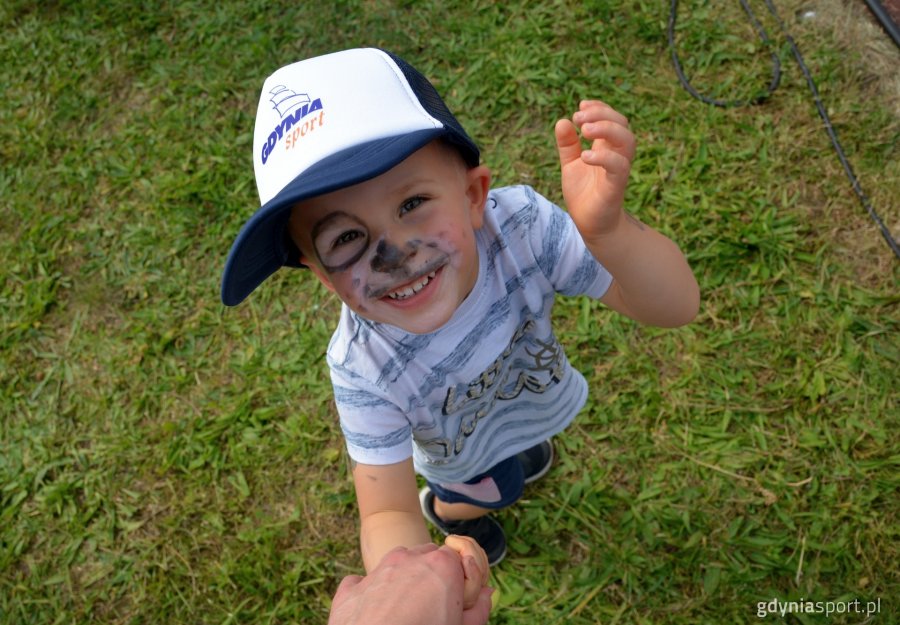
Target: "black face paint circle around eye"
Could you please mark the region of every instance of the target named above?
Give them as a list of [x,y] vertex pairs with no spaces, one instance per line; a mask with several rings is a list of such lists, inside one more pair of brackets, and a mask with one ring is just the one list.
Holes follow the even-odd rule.
[[345,219],[359,225],[361,230],[365,231],[365,225],[357,218],[342,211],[337,211],[330,214],[315,224],[311,231],[311,236],[314,250],[317,258],[321,266],[330,273],[335,273],[345,271],[358,261],[366,252],[369,246],[368,241],[368,234],[364,235],[366,240],[353,255],[342,262],[337,264],[332,264],[326,261],[320,252],[317,240],[318,236],[329,224],[340,219]]
[[352,257],[343,263],[336,265],[330,265],[324,262],[316,249],[316,254],[321,266],[329,273],[336,273],[345,271],[357,262],[364,254],[369,246],[364,246]]

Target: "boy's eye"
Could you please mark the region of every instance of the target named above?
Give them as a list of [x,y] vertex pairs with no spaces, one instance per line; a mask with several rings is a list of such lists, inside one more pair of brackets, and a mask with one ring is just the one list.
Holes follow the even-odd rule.
[[400,209],[400,214],[402,215],[409,212],[413,210],[422,204],[426,199],[420,196],[416,196],[406,200],[401,204]]
[[363,235],[358,231],[349,231],[343,233],[335,239],[332,247],[334,248],[351,243],[361,237]]

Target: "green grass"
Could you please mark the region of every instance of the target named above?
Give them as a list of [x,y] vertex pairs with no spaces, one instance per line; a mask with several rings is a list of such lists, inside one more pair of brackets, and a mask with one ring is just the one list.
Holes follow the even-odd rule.
[[[578,421],[558,439],[559,463],[519,504],[499,515],[510,533],[511,556],[493,572],[499,596],[492,623],[723,623],[756,621],[756,603],[773,599],[883,600],[873,623],[896,623],[900,590],[900,421],[898,264],[848,187],[798,71],[779,36],[774,39],[785,65],[784,85],[765,106],[716,110],[692,100],[677,84],[665,43],[666,2],[176,2],[12,2],[0,7],[0,189],[2,193],[0,334],[0,623],[324,623],[338,579],[361,568],[353,497],[323,355],[340,304],[305,273],[283,271],[238,308],[226,310],[217,299],[220,272],[232,238],[257,204],[249,149],[258,90],[269,71],[299,58],[355,45],[387,46],[428,73],[482,149],[498,184],[528,183],[560,201],[551,126],[583,97],[602,97],[629,116],[640,143],[627,208],[680,242],[703,289],[703,309],[693,325],[673,331],[644,328],[580,299],[560,300],[556,309],[560,336],[593,393]],[[777,2],[802,49],[864,188],[896,236],[900,233],[900,121],[886,102],[897,100],[870,67],[866,42],[842,40],[829,24],[794,19],[801,2]],[[683,1],[678,30],[681,59],[700,89],[726,97],[748,97],[768,82],[768,60],[736,2]],[[865,617],[794,615],[791,623],[860,623]],[[757,8],[774,37],[778,27]]]

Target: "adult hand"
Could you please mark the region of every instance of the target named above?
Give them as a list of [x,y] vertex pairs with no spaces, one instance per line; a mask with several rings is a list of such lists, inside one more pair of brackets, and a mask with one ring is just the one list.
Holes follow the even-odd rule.
[[491,589],[483,588],[471,609],[463,608],[464,569],[459,554],[449,547],[426,544],[410,548],[398,547],[387,554],[377,566],[366,577],[350,576],[344,578],[338,588],[333,601],[329,625],[484,625],[487,621],[491,606]]

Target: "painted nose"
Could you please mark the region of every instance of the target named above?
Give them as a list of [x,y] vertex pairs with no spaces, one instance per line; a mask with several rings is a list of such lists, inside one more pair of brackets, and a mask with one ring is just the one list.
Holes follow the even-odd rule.
[[373,257],[371,263],[371,267],[373,271],[385,273],[395,271],[404,265],[406,261],[416,253],[416,247],[408,243],[404,249],[396,246],[382,239],[378,243]]

